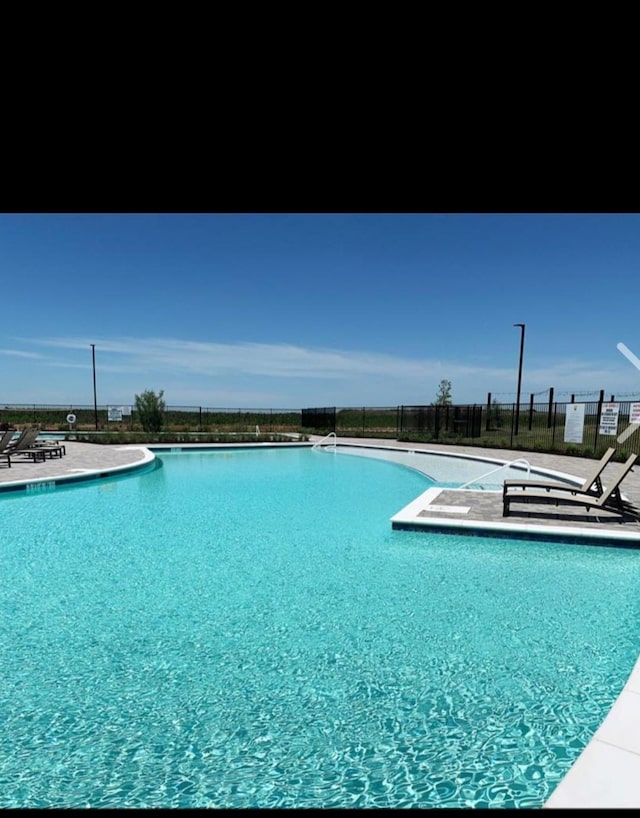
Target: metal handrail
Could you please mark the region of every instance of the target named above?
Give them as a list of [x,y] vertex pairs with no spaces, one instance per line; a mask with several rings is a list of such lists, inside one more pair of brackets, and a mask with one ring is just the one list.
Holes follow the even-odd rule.
[[312,450],[320,450],[323,444],[325,444],[327,440],[333,439],[333,450],[335,454],[336,448],[336,441],[337,437],[335,432],[331,432],[323,438],[319,441],[318,441],[312,446]]
[[499,471],[504,468],[507,468],[518,463],[526,464],[527,470],[527,476],[529,476],[531,467],[529,461],[524,458],[517,458],[485,473],[477,477],[458,487],[459,489],[463,489],[478,481]]

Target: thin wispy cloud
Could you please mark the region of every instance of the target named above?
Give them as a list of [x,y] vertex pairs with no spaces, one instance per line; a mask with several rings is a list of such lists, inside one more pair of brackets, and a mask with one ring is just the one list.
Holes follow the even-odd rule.
[[[95,340],[96,354],[101,359],[101,366],[116,371],[156,370],[207,375],[221,375],[229,372],[280,378],[350,378],[354,376],[373,375],[396,379],[430,377],[446,370],[461,376],[472,373],[501,376],[505,371],[498,368],[477,367],[459,363],[425,359],[412,359],[384,354],[322,348],[308,348],[287,344],[265,344],[249,343],[227,344],[195,342],[178,339],[141,338],[122,338]],[[90,345],[86,339],[68,338],[50,338],[46,339],[22,339],[26,342],[52,348],[87,352]],[[61,365],[70,366],[69,362],[60,361]]]
[[[489,393],[508,401],[515,395],[516,366],[491,366],[441,358],[412,358],[383,353],[286,344],[241,342],[233,344],[199,342],[177,338],[131,337],[94,338],[70,337],[14,338],[12,343],[36,350],[10,350],[28,360],[52,373],[57,369],[70,373],[66,381],[70,392],[86,391],[92,366],[91,347],[94,343],[100,388],[105,400],[119,400],[144,388],[165,388],[171,402],[205,403],[209,405],[301,405],[332,405],[337,393],[345,396],[343,404],[385,405],[403,403],[427,403],[434,399],[440,379],[452,380],[454,402],[482,402]],[[558,392],[640,389],[640,379],[613,348],[611,365],[568,358],[535,365],[526,360],[522,395],[542,393],[552,386]],[[25,387],[16,379],[15,390],[20,391]]]
[[0,348],[0,355],[23,358],[34,359],[42,359],[45,357],[37,353],[30,352],[22,350],[8,349],[4,349]]

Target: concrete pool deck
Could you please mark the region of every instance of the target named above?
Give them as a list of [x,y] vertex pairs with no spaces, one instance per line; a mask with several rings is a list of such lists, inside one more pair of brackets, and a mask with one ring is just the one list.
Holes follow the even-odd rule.
[[5,460],[0,460],[0,493],[4,493],[10,486],[38,485],[52,481],[75,480],[82,476],[91,477],[116,474],[123,471],[130,471],[133,466],[142,465],[153,460],[153,455],[143,446],[110,446],[70,441],[59,441],[65,446],[66,454],[61,457],[46,457],[44,461],[35,462],[25,457],[18,455],[11,455],[11,468]]
[[[555,507],[524,506],[524,512],[514,509],[508,518],[502,517],[502,492],[443,489],[430,489],[391,518],[402,527],[511,536],[543,535],[572,537],[595,544],[640,546],[640,523],[588,515],[578,509],[554,516]],[[621,693],[590,742],[545,804],[545,808],[631,808],[640,806],[640,658]],[[0,462],[0,496],[9,489],[55,485],[70,479],[105,477],[132,470],[153,460],[153,454],[142,445],[103,445],[64,440],[67,455],[36,462],[15,455],[9,468],[5,461]],[[357,438],[338,438],[337,444],[363,448],[453,454],[494,461],[506,462],[525,457],[533,467],[585,478],[590,471],[594,461],[581,458],[499,449],[412,443],[389,440]],[[622,483],[622,493],[640,505],[640,464]],[[214,444],[154,445],[154,450],[211,448]],[[615,475],[621,464],[613,463],[604,471],[603,482]],[[313,437],[307,446],[319,441],[321,437]],[[229,448],[249,444],[225,444]],[[292,444],[266,444],[287,447]]]

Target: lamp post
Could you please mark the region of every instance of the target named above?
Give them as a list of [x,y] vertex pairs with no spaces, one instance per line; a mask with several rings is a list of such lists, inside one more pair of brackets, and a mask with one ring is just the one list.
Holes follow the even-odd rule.
[[92,354],[93,383],[94,408],[95,430],[98,431],[98,419],[97,404],[96,381],[95,356],[95,344],[91,344]]
[[513,327],[520,327],[521,331],[519,362],[517,390],[515,420],[514,435],[518,436],[519,424],[520,403],[523,360],[525,331],[525,324],[521,323],[515,323]]

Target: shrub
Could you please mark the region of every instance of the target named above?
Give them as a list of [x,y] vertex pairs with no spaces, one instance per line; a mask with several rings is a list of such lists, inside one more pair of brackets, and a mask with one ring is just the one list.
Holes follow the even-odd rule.
[[157,394],[151,390],[146,390],[140,395],[135,394],[135,410],[139,421],[144,431],[153,433],[162,431],[166,406],[163,399],[164,389]]

